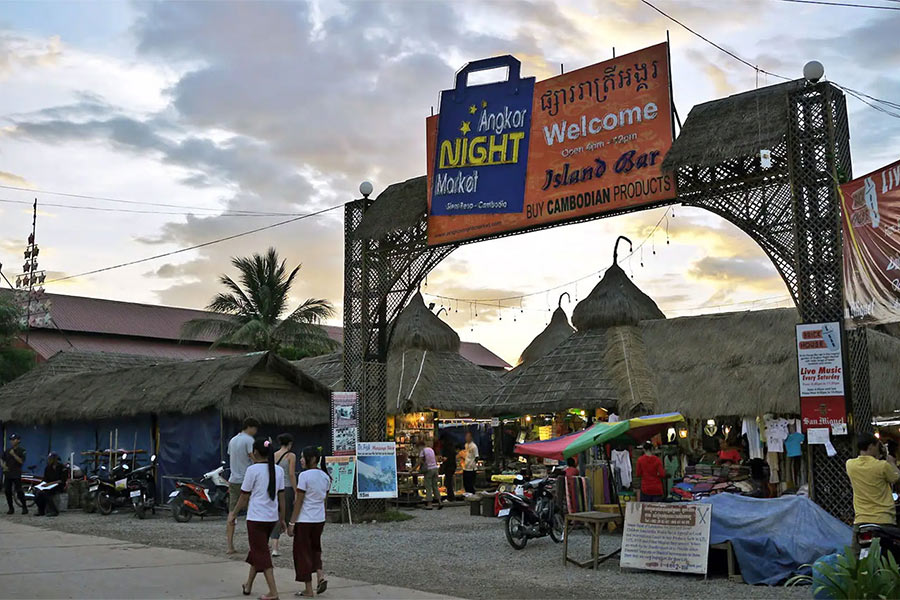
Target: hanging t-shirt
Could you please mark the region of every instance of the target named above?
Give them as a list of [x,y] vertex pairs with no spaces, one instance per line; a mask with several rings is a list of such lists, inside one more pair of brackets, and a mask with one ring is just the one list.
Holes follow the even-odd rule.
[[805,439],[805,434],[798,432],[788,435],[784,443],[788,457],[798,457],[802,455],[802,444]]
[[612,466],[618,469],[622,487],[626,488],[630,487],[632,482],[632,466],[630,454],[627,450],[613,450],[610,455]]
[[748,450],[750,459],[763,458],[761,439],[760,441],[760,432],[755,418],[751,417],[745,417],[742,421],[742,435],[746,435],[748,443]]
[[766,418],[765,421],[768,451],[771,452],[780,453],[784,451],[783,444],[789,434],[788,428],[789,422],[784,418],[772,419]]

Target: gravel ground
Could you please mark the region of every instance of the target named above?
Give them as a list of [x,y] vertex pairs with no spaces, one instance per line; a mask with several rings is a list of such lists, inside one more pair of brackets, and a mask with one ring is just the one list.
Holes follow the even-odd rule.
[[[606,562],[596,571],[562,566],[562,545],[554,544],[548,537],[530,541],[525,549],[517,552],[507,544],[500,520],[469,516],[467,508],[457,507],[436,511],[413,510],[414,519],[402,522],[355,525],[327,524],[323,536],[324,561],[327,572],[341,577],[472,598],[595,598],[599,595],[626,598],[809,598],[810,588],[791,589],[731,583],[722,573],[705,581],[697,576],[621,571],[615,559]],[[74,510],[53,519],[28,515],[0,516],[21,523],[76,533],[102,536],[152,545],[175,548],[221,556],[225,551],[225,524],[223,516],[181,524],[174,522],[166,510],[139,521],[129,511],[105,516]],[[586,532],[575,531],[570,538],[570,552],[587,559],[591,541]],[[290,538],[283,537],[283,556],[276,558],[276,566],[291,567]],[[615,549],[622,538],[614,534],[604,534],[601,540],[601,553]],[[246,532],[239,522],[235,544],[239,550],[246,550]],[[235,560],[244,560],[241,553]]]

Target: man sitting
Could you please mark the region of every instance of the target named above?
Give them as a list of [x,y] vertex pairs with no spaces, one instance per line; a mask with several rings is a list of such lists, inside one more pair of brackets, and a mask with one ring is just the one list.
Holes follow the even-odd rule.
[[35,501],[38,511],[38,515],[56,517],[59,513],[56,504],[56,496],[65,488],[66,474],[66,470],[64,465],[60,462],[58,454],[51,452],[48,457],[47,465],[44,472],[43,481],[44,486],[55,483],[58,484],[49,489],[35,489]]

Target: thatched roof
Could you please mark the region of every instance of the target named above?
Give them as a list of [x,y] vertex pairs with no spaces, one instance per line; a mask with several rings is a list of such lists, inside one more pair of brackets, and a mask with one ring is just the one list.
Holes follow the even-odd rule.
[[697,105],[690,112],[677,138],[663,161],[663,169],[669,171],[688,165],[711,166],[729,159],[758,155],[761,149],[771,149],[785,140],[789,129],[789,115],[788,94],[806,84],[802,79],[765,87]]
[[654,319],[664,319],[665,316],[653,300],[638,288],[618,265],[614,260],[613,264],[608,268],[603,277],[586,298],[577,304],[573,311],[572,322],[578,331],[593,330],[626,325],[636,325],[643,320]]
[[519,360],[518,366],[533,363],[557,347],[575,331],[571,325],[565,312],[560,306],[554,311],[549,324],[523,351]]
[[499,384],[499,374],[482,369],[459,355],[460,340],[455,331],[427,308],[421,295],[417,292],[398,316],[393,328],[387,367],[388,413],[413,412],[428,409],[473,412],[483,398]]
[[147,414],[176,413],[192,414],[208,408],[219,408],[225,418],[242,419],[252,415],[265,423],[284,425],[308,426],[328,423],[330,390],[284,360],[268,353],[252,353],[237,356],[142,366],[121,369],[50,376],[33,386],[26,395],[11,386],[0,387],[0,420],[33,423],[66,420],[89,420]]
[[900,363],[900,339],[871,329],[867,333],[867,341],[869,356],[870,390],[873,416],[889,415],[900,410]]
[[413,349],[459,353],[460,339],[457,333],[430,310],[425,304],[421,293],[417,292],[398,316],[393,327],[390,349],[398,351]]
[[322,383],[334,391],[343,391],[343,380],[344,374],[343,351],[334,353],[305,358],[298,361],[292,361],[292,364],[300,368],[303,372]]
[[427,179],[424,175],[403,182],[392,184],[381,193],[374,202],[366,211],[357,232],[357,237],[372,239],[382,239],[391,233],[415,227],[425,215],[427,208]]

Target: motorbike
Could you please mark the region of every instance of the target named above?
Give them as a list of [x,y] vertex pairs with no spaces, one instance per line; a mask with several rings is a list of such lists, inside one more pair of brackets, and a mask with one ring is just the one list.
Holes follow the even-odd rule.
[[127,461],[128,454],[123,454],[119,463],[110,471],[105,465],[101,465],[95,474],[88,478],[88,493],[84,501],[84,511],[89,512],[98,511],[105,516],[111,514],[114,510],[131,504],[131,499],[127,484],[131,468]]
[[[21,479],[23,492],[26,507],[30,508],[35,505],[35,491],[43,489],[50,489],[56,484],[49,484],[50,487],[41,487],[43,483],[43,477],[34,473],[36,466],[32,465],[28,467],[33,473],[23,473]],[[80,479],[84,477],[80,467],[75,466],[71,474],[71,479]],[[15,504],[21,508],[21,503],[18,497],[15,497]],[[65,463],[64,467],[67,472],[71,470],[69,463]]]
[[507,540],[514,549],[520,550],[525,548],[528,540],[549,535],[554,542],[559,543],[563,541],[564,531],[564,519],[562,511],[557,505],[553,491],[556,480],[554,476],[527,482],[520,474],[516,479],[517,486],[515,492],[501,492],[499,499],[501,509],[497,515],[503,519]]
[[155,515],[156,495],[156,482],[155,480],[156,454],[150,456],[150,463],[135,469],[131,472],[127,479],[127,487],[130,499],[136,516],[140,519],[145,519],[147,508]]
[[206,473],[198,481],[180,480],[175,482],[176,488],[169,496],[169,502],[174,520],[181,523],[185,523],[191,520],[194,515],[204,517],[216,514],[227,514],[229,505],[229,486],[225,473],[225,462],[216,469]]
[[[883,524],[871,524],[865,523],[859,525],[858,537],[860,549],[859,559],[865,558],[869,553],[873,540],[878,539],[881,547],[882,555],[889,553],[893,555],[895,559],[900,560],[900,527],[895,525]],[[895,510],[900,517],[900,497],[896,492],[892,494],[895,504]]]

